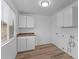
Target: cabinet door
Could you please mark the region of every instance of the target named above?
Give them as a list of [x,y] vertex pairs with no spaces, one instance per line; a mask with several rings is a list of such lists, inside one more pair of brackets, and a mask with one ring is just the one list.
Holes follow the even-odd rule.
[[64,10],[63,16],[64,20],[63,18],[64,22],[64,27],[69,27],[73,26],[72,13],[72,8],[68,8]]
[[27,50],[30,50],[35,49],[35,38],[33,37],[27,37]]
[[8,23],[9,15],[9,11],[10,9],[7,3],[3,0],[2,3],[2,21],[6,22],[7,23]]
[[26,51],[26,39],[22,38],[18,38],[18,52],[25,51]]
[[63,25],[63,12],[61,12],[57,14],[57,21],[58,27],[62,27]]
[[19,18],[19,27],[24,28],[26,27],[26,16],[22,15],[20,15]]
[[73,7],[73,25],[77,27],[78,27],[78,8],[77,7]]
[[27,28],[33,28],[34,26],[34,20],[33,16],[27,16]]

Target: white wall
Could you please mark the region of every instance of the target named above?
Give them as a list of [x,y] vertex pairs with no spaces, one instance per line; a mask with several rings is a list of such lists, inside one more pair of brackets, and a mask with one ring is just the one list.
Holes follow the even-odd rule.
[[19,32],[34,32],[36,36],[36,45],[47,44],[51,42],[50,40],[51,38],[50,33],[51,33],[50,29],[51,31],[51,16],[47,16],[39,15],[34,15],[34,17],[35,27],[31,29],[26,29],[28,28],[24,29],[20,29]]
[[[51,29],[52,33],[51,36],[52,34],[51,39],[52,37],[51,41],[52,43],[56,45],[56,46],[60,48],[72,56],[75,58],[73,59],[78,59],[78,28],[63,28],[59,27],[57,23],[59,22],[57,22],[58,18],[57,20],[57,15],[53,15],[55,16],[52,16],[52,21],[51,19],[52,25],[52,31]],[[73,47],[71,48],[71,52],[70,54],[68,50],[69,46],[68,44],[69,40],[70,38],[71,40],[70,36],[74,36],[73,42],[75,42],[75,47]],[[77,27],[78,25],[78,21],[77,23],[78,19],[78,13],[77,15],[78,12],[74,12],[73,16],[73,20],[76,24]],[[70,5],[74,7],[76,11],[77,11],[77,6],[75,2],[74,4]],[[63,36],[64,34],[64,38]],[[66,9],[67,9],[67,8],[66,7]],[[64,48],[65,49],[63,49],[63,48]]]
[[[78,28],[60,28],[60,27],[58,27],[58,25],[57,25],[57,16],[56,15],[55,16],[52,16],[52,21],[51,22],[52,22],[52,36],[51,37],[52,37],[52,39],[51,42],[60,48],[62,46],[63,49],[63,46],[67,46],[67,44],[65,45],[64,44],[61,44],[63,41],[66,42],[66,41],[64,41],[66,38],[68,40],[70,39],[70,35],[74,36],[74,41],[76,43],[76,45],[74,49],[72,49],[73,52],[72,52],[72,54],[71,54],[74,58],[77,59],[77,53],[78,53],[78,50],[77,50],[78,49],[78,45],[77,44],[78,43]],[[63,39],[63,36],[62,35],[64,35],[65,38]],[[63,40],[61,40],[62,38]],[[58,33],[56,34],[56,33]],[[62,45],[63,45],[63,46]]]
[[36,40],[36,45],[45,44],[52,42],[50,41],[51,39],[51,35],[50,37],[51,31],[51,16],[35,16],[35,26],[36,24],[35,29],[35,34],[37,35]]

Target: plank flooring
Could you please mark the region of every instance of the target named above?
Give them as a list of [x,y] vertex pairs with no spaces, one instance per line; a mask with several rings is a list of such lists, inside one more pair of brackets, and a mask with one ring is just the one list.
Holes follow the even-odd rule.
[[64,52],[62,51],[54,45],[52,44],[47,44],[45,45],[36,46],[35,50],[23,52],[18,53],[16,57],[16,59],[75,59],[73,58]]

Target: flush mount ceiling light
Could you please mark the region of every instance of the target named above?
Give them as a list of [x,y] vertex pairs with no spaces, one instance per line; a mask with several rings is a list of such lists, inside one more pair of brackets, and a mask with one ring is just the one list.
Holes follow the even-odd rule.
[[48,7],[49,6],[49,2],[47,1],[42,1],[41,4],[42,7]]
[[40,2],[40,6],[45,7],[51,6],[50,5],[50,1],[48,0],[41,0]]

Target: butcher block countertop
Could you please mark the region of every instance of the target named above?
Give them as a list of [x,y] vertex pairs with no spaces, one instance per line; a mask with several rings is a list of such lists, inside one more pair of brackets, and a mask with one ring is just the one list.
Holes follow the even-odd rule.
[[19,33],[18,32],[17,37],[24,36],[36,36],[35,33]]

